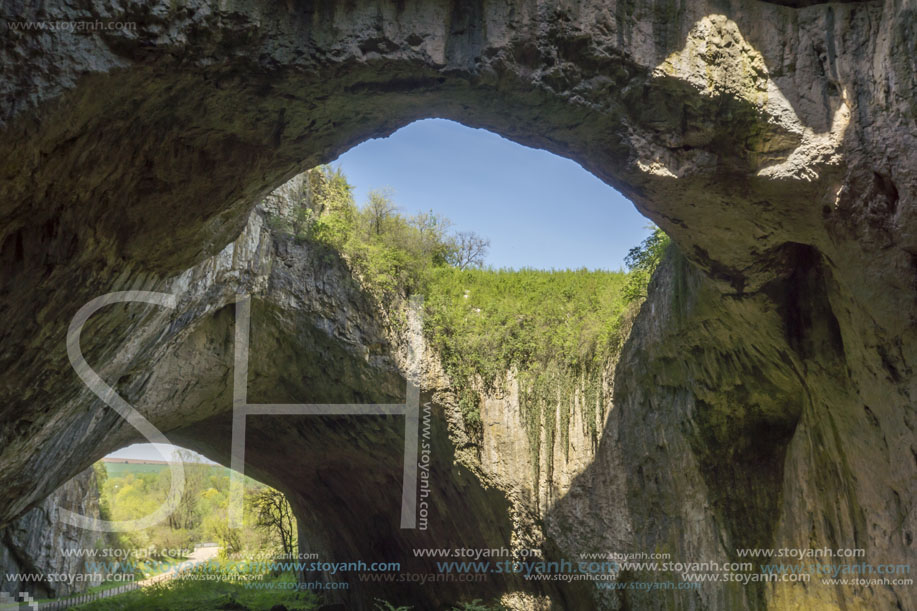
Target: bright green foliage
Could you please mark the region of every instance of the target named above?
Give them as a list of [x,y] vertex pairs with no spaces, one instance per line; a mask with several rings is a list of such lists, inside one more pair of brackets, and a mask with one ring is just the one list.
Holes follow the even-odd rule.
[[291,557],[295,549],[297,538],[296,522],[292,508],[283,493],[272,488],[266,487],[250,492],[247,499],[256,518],[256,526],[278,539],[285,557]]
[[466,423],[474,428],[479,422],[477,385],[483,385],[483,390],[494,390],[509,371],[515,371],[520,385],[522,406],[533,450],[537,452],[542,425],[549,436],[549,446],[556,431],[554,426],[559,414],[561,442],[566,446],[569,420],[578,388],[591,435],[596,435],[596,410],[602,410],[605,367],[619,349],[622,316],[626,305],[621,291],[629,279],[623,272],[588,271],[496,270],[461,270],[445,267],[436,270],[427,285],[425,326],[428,338],[441,356],[445,370],[456,386]]
[[401,214],[386,192],[372,191],[366,205],[358,208],[352,196],[352,189],[340,171],[322,167],[308,172],[306,208],[294,210],[294,218],[302,220],[302,225],[293,227],[296,237],[317,243],[341,254],[366,289],[380,298],[422,291],[427,275],[434,268],[446,265],[454,256],[458,248],[455,236],[451,234],[449,220],[430,212],[408,217]]
[[[290,551],[289,547],[295,544],[295,523],[282,494],[250,478],[245,478],[246,500],[243,517],[244,530],[228,528],[228,512],[230,470],[222,466],[196,462],[187,452],[184,457],[185,487],[177,507],[167,520],[148,529],[116,534],[106,543],[125,549],[144,550],[149,548],[192,549],[196,543],[207,541],[219,543],[225,553]],[[166,498],[171,486],[170,472],[166,464],[100,462],[94,467],[100,491],[100,507],[105,519],[122,520],[137,519],[154,511]],[[257,528],[260,513],[252,500],[268,492],[282,499],[287,510],[285,539],[274,529]],[[134,556],[141,560],[159,560],[162,556]]]
[[[101,492],[106,486],[108,479],[108,473],[103,462],[97,462],[92,465],[95,478],[95,482],[97,489]],[[99,511],[100,519],[105,520],[111,520],[111,509],[107,498],[100,494],[99,503]]]
[[[627,257],[629,272],[585,271],[496,270],[480,268],[488,242],[472,234],[453,234],[448,220],[430,213],[409,217],[401,215],[386,192],[373,192],[362,209],[353,201],[352,190],[341,171],[322,167],[309,172],[303,210],[293,212],[303,224],[290,227],[295,235],[343,256],[361,285],[386,306],[414,293],[425,296],[425,334],[440,356],[454,386],[465,421],[472,433],[480,432],[479,393],[504,382],[507,372],[515,372],[520,384],[520,396],[537,472],[542,429],[551,448],[557,434],[562,448],[568,448],[569,424],[575,401],[581,403],[590,434],[597,439],[597,417],[604,413],[607,366],[619,352],[622,341],[622,321],[627,305],[645,298],[648,282],[669,241],[659,228]],[[550,473],[553,454],[549,454],[545,465]]]
[[[356,219],[358,211],[352,196],[352,189],[339,169],[335,170],[322,166],[308,173],[307,190],[307,209],[313,218],[313,224],[297,232],[298,237],[302,236],[327,245],[343,253],[348,250],[355,237]],[[309,214],[301,208],[294,212],[301,219],[310,218]]]
[[652,227],[654,232],[638,246],[630,249],[625,259],[629,272],[629,280],[624,291],[625,298],[629,302],[643,300],[647,295],[647,289],[653,273],[660,262],[670,243],[669,237],[658,227]]
[[[252,580],[245,582],[231,579],[236,576],[224,567],[223,575],[227,580],[213,579],[218,576],[204,569],[194,569],[189,579],[173,579],[127,593],[71,608],[86,611],[196,611],[207,609],[268,609],[281,604],[291,611],[309,611],[318,608],[321,603],[315,594],[307,590],[297,590],[293,585],[297,578],[291,573],[284,573],[276,576],[267,571],[262,575],[244,574]],[[194,573],[199,573],[199,579],[194,579]]]

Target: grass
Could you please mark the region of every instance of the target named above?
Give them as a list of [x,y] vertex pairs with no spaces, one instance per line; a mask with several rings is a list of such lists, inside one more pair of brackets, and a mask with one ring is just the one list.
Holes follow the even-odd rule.
[[73,607],[80,611],[193,611],[208,609],[227,609],[259,611],[266,611],[279,604],[284,606],[290,611],[310,611],[318,607],[320,601],[312,592],[295,590],[296,579],[294,575],[287,573],[277,576],[263,573],[260,583],[276,587],[247,587],[244,582],[228,581],[234,576],[227,572],[215,574],[197,570],[192,572],[190,576],[204,579],[174,579],[116,596]]
[[[341,255],[362,287],[396,323],[399,319],[397,304],[411,293],[425,296],[425,335],[438,352],[456,392],[466,427],[473,437],[481,437],[480,394],[497,389],[511,371],[520,383],[520,400],[537,476],[542,433],[549,448],[558,440],[565,451],[569,444],[569,425],[575,403],[580,403],[590,436],[596,441],[598,421],[603,414],[609,367],[623,344],[625,312],[645,298],[649,281],[670,240],[659,228],[626,256],[628,272],[573,270],[508,270],[466,266],[456,258],[456,237],[450,233],[451,222],[432,213],[410,217],[401,215],[392,201],[376,193],[362,209],[355,203],[343,172],[322,167],[310,171],[298,205],[287,218],[271,220],[274,229]],[[552,469],[553,452],[548,453],[545,466],[549,475]]]
[[[590,436],[597,436],[596,413],[603,413],[606,366],[620,349],[623,314],[629,305],[623,294],[630,277],[624,272],[576,270],[555,271],[533,270],[462,270],[441,267],[430,278],[426,299],[425,334],[437,351],[455,387],[466,424],[473,430],[480,425],[479,401],[481,392],[498,391],[508,372],[514,371],[520,387],[520,400],[537,472],[539,440],[543,430],[552,444],[556,435],[565,448],[569,438],[569,424],[575,400],[581,403]],[[558,411],[561,427],[556,429]]]
[[[86,594],[92,594],[109,590],[117,588],[121,586],[127,585],[131,582],[121,581],[117,581],[114,580],[110,581],[106,581],[97,586],[91,587],[86,590]],[[147,575],[144,577],[148,577],[152,575]]]
[[[413,293],[425,297],[424,333],[431,346],[436,350],[455,389],[466,424],[473,433],[480,428],[480,395],[499,389],[511,371],[519,382],[521,404],[536,474],[540,468],[541,434],[546,435],[547,446],[568,444],[571,415],[578,401],[593,438],[606,403],[607,372],[624,342],[624,321],[629,310],[645,298],[650,278],[668,246],[668,239],[659,229],[627,255],[628,271],[461,269],[452,264],[454,244],[448,233],[449,221],[430,215],[404,218],[380,198],[375,210],[357,208],[343,174],[321,168],[311,171],[301,203],[290,217],[269,219],[272,229],[298,241],[307,241],[345,259],[358,283],[384,308],[397,315],[392,305]],[[279,604],[292,611],[316,609],[319,601],[314,594],[285,588],[255,589],[235,581],[175,579],[143,589],[76,607],[84,611],[130,610],[267,609]],[[112,477],[161,471],[167,465],[107,463],[105,468]],[[478,599],[453,608],[465,611],[489,609]],[[266,583],[293,584],[293,574],[265,577]],[[376,608],[385,611],[410,609],[376,599]],[[545,467],[550,474],[554,453],[545,456]]]

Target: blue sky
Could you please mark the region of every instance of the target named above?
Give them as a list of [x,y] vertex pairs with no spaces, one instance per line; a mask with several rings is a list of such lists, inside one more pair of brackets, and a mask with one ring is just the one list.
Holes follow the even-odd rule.
[[342,155],[332,165],[341,167],[355,189],[356,202],[363,204],[370,189],[392,188],[394,201],[408,214],[431,209],[451,219],[458,230],[474,231],[492,242],[487,264],[498,267],[619,269],[628,250],[650,234],[645,228],[650,223],[623,196],[572,161],[538,149],[524,147],[485,130],[469,128],[455,122],[439,119],[428,119],[404,127],[388,138],[366,141]]
[[[494,267],[557,269],[569,268],[620,269],[627,251],[647,237],[649,220],[639,214],[629,201],[574,162],[541,150],[524,147],[487,131],[440,119],[428,119],[406,126],[388,138],[366,141],[345,153],[331,165],[340,166],[354,187],[357,203],[364,203],[370,190],[391,188],[394,202],[407,214],[431,210],[452,219],[456,230],[473,231],[492,241],[487,263]],[[150,444],[135,444],[111,455],[116,457],[162,460],[162,455]],[[171,457],[171,446],[164,446],[164,454]]]
[[[120,458],[126,458],[146,460],[170,460],[174,458],[173,453],[176,447],[168,444],[133,444],[110,454],[107,457]],[[209,463],[216,464],[209,460],[199,454],[194,453],[204,461]]]

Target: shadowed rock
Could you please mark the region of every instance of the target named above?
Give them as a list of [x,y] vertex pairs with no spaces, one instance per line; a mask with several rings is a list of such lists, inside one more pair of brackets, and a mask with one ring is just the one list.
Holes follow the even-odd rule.
[[[915,8],[910,2],[830,3],[799,9],[759,2],[586,2],[567,7],[519,2],[242,2],[228,4],[202,1],[116,5],[10,2],[1,9],[8,26],[0,51],[0,89],[4,96],[0,150],[0,311],[5,322],[0,355],[0,464],[2,521],[13,520],[96,459],[137,436],[78,383],[63,351],[66,326],[80,305],[99,294],[131,288],[178,293],[176,313],[135,306],[114,306],[87,325],[83,348],[89,362],[156,425],[225,460],[218,432],[230,408],[230,305],[240,292],[262,295],[264,333],[291,369],[262,363],[264,392],[340,392],[342,397],[392,396],[401,374],[387,333],[361,331],[375,324],[343,272],[270,239],[257,220],[233,245],[254,204],[283,181],[369,137],[382,136],[419,117],[449,117],[574,159],[627,196],[671,235],[685,258],[666,263],[617,366],[614,405],[593,462],[554,504],[538,509],[549,537],[563,553],[594,549],[666,550],[678,561],[735,560],[737,547],[863,547],[872,563],[907,563],[914,553],[915,361],[917,86]],[[666,594],[672,608],[913,607],[913,595],[903,587],[844,588],[813,583],[749,587],[708,583],[698,592]],[[363,501],[382,507],[394,501],[382,483],[398,471],[384,457],[397,425],[328,420],[283,431],[308,446],[332,433],[350,441],[377,439],[379,455],[325,452],[329,473],[372,470]],[[346,494],[320,470],[295,473],[269,443],[279,432],[266,420],[249,450],[253,468],[296,498],[299,513],[335,523],[327,502]],[[484,511],[476,532],[498,540],[509,510],[476,483],[487,477],[486,463],[481,474],[443,473],[442,499],[452,499],[467,481],[469,504]],[[14,29],[11,21],[94,21],[134,21],[134,30],[69,32]],[[370,540],[342,525],[342,551],[386,549],[415,544],[381,522]],[[610,596],[602,604],[648,608],[659,600]],[[445,471],[455,437],[439,453]],[[299,375],[312,367],[335,382]],[[274,265],[285,259],[301,267],[287,273]],[[448,532],[465,533],[471,525],[458,520]],[[304,493],[319,484],[322,504]],[[292,330],[293,343],[280,341],[280,329]]]

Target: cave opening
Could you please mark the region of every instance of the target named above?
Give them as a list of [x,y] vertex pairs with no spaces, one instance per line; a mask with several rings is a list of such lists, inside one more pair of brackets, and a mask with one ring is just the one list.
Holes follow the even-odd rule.
[[[436,166],[435,151],[469,157],[478,146],[477,168],[451,168],[452,178],[424,176],[440,189],[399,200],[413,176],[387,168],[400,179],[395,191],[381,195],[392,203],[372,218],[370,188],[347,183],[348,166],[359,164],[360,146],[341,157],[334,168],[315,169],[295,178],[261,202],[253,214],[255,226],[231,245],[236,257],[253,232],[269,241],[274,261],[269,288],[253,292],[248,383],[250,400],[260,404],[390,402],[404,399],[399,367],[381,373],[372,367],[391,359],[384,332],[372,338],[372,315],[383,297],[424,289],[427,337],[458,337],[458,343],[431,345],[445,359],[446,375],[462,385],[451,397],[441,388],[423,391],[423,400],[432,407],[431,469],[440,481],[436,491],[455,507],[428,520],[436,539],[424,532],[405,532],[397,525],[402,431],[393,417],[363,420],[353,417],[261,416],[251,419],[245,440],[247,472],[285,492],[298,519],[297,555],[403,563],[415,550],[450,545],[471,549],[506,548],[558,557],[557,544],[534,533],[528,547],[513,542],[520,528],[505,519],[511,505],[504,488],[482,488],[469,465],[458,460],[449,437],[449,418],[458,417],[469,444],[483,445],[479,452],[513,460],[506,475],[536,511],[548,511],[582,470],[598,445],[609,410],[613,355],[620,349],[625,306],[644,299],[651,268],[624,271],[625,254],[648,237],[639,213],[622,219],[623,198],[573,162],[446,121],[426,121],[413,127],[448,133],[420,145],[418,152]],[[233,342],[233,305],[215,311],[178,346],[176,361],[195,350],[200,365],[194,398],[185,402],[232,403],[225,385]],[[461,209],[457,197],[479,205],[456,231],[476,230],[475,219],[496,219],[494,244],[516,238],[540,247],[519,254],[505,248],[499,259],[457,262],[410,243],[423,230],[442,231],[432,239],[434,250],[452,248],[449,225],[424,224],[424,214],[441,216]],[[232,424],[224,413],[170,431],[168,438],[229,466]],[[510,577],[480,590],[488,597],[515,590],[569,601],[586,600],[581,587],[535,587]],[[453,586],[434,596],[412,583],[396,587],[354,589],[358,601],[377,591],[395,600],[456,601],[462,588]],[[585,226],[587,213],[615,208],[611,215],[592,221],[577,251],[550,237],[564,234],[560,219]],[[148,380],[128,376],[118,381],[129,394],[153,406],[159,391]],[[316,304],[327,297],[314,284],[318,277],[350,291],[325,290],[342,308],[354,310],[342,322]],[[493,435],[501,394],[514,394],[514,416],[502,436]],[[369,267],[364,248],[376,248],[376,256],[397,253],[400,264],[379,270]],[[364,158],[401,159],[408,168],[417,162],[396,151],[370,150]],[[308,304],[292,316],[281,304],[291,298]],[[509,177],[479,176],[501,162]],[[335,584],[326,571],[297,578]],[[630,237],[628,243],[609,246],[609,232]],[[213,509],[210,522],[225,520],[226,507]],[[620,296],[625,289],[634,292],[625,305]],[[202,346],[218,365],[202,358]],[[524,257],[549,255],[532,264]],[[173,363],[162,366],[163,373],[181,365]],[[574,348],[550,338],[563,336]],[[378,278],[406,283],[389,286]],[[343,239],[328,229],[350,233]],[[474,319],[474,329],[459,331]]]
[[[158,506],[169,502],[171,474],[168,467],[170,462],[181,462],[184,484],[172,510],[163,521],[145,529],[120,530],[106,533],[107,542],[126,550],[146,550],[141,560],[163,560],[168,558],[177,561],[198,562],[216,558],[218,550],[226,560],[238,560],[243,548],[266,558],[291,558],[297,545],[297,524],[291,508],[283,493],[247,476],[242,482],[244,517],[241,529],[229,529],[231,473],[229,469],[187,448],[157,444],[133,444],[108,455],[93,465],[99,496],[99,518],[114,522],[136,520],[154,512]],[[139,565],[141,572],[151,573],[151,567]]]
[[[248,212],[273,187],[361,142],[430,115],[451,118],[577,159],[604,181],[617,187],[680,244],[685,255],[658,280],[662,289],[641,313],[622,353],[612,434],[584,441],[597,455],[554,506],[541,481],[565,463],[541,450],[547,439],[504,437],[520,460],[505,467],[539,483],[519,493],[550,512],[531,519],[484,470],[456,467],[455,457],[483,452],[471,441],[503,404],[453,396],[453,411],[441,418],[437,540],[403,535],[392,520],[401,476],[393,443],[403,435],[402,422],[326,418],[294,422],[265,417],[252,430],[252,472],[282,488],[320,546],[347,560],[467,542],[468,532],[488,541],[536,541],[539,519],[559,549],[598,552],[628,548],[726,562],[747,545],[852,544],[883,560],[907,562],[912,554],[913,464],[893,459],[914,454],[909,389],[914,340],[911,241],[913,134],[899,128],[913,116],[907,65],[913,9],[908,3],[630,3],[613,8],[595,2],[556,7],[480,2],[466,15],[453,3],[178,3],[168,8],[168,29],[132,4],[124,9],[140,31],[72,36],[10,36],[11,71],[3,76],[14,103],[2,113],[4,175],[1,310],[9,317],[3,341],[0,458],[7,493],[0,500],[4,525],[36,505],[62,482],[132,435],[121,422],[85,393],[67,365],[63,338],[72,312],[102,291],[150,288],[183,296],[174,317],[109,312],[88,353],[109,364],[105,372],[176,441],[227,464],[230,451],[216,440],[232,434],[227,415],[233,305],[238,294],[253,294],[254,323],[290,376],[278,376],[276,363],[253,363],[252,392],[286,401],[309,400],[310,390],[390,396],[402,383],[396,352],[358,294],[347,290],[347,260],[296,235],[272,210]],[[751,587],[705,582],[697,592],[625,595],[611,606],[743,608],[858,604],[905,609],[913,596],[900,586],[860,589],[814,583]],[[376,588],[424,604],[453,604],[468,586]],[[548,594],[567,608],[592,608],[596,601],[567,590]],[[77,19],[102,17],[93,2],[66,7]],[[444,297],[429,320],[457,328]],[[458,374],[475,345],[459,343],[451,365]],[[370,471],[385,489],[351,485]],[[539,418],[552,417],[540,392],[532,392]],[[297,460],[314,466],[316,475],[303,482]],[[318,363],[341,365],[329,382]],[[464,305],[463,290],[436,293]],[[652,582],[655,575],[636,572],[631,581]],[[560,421],[552,440],[571,429]],[[115,328],[142,337],[130,343]],[[371,601],[369,585],[354,599]],[[497,597],[503,585],[479,592]]]

